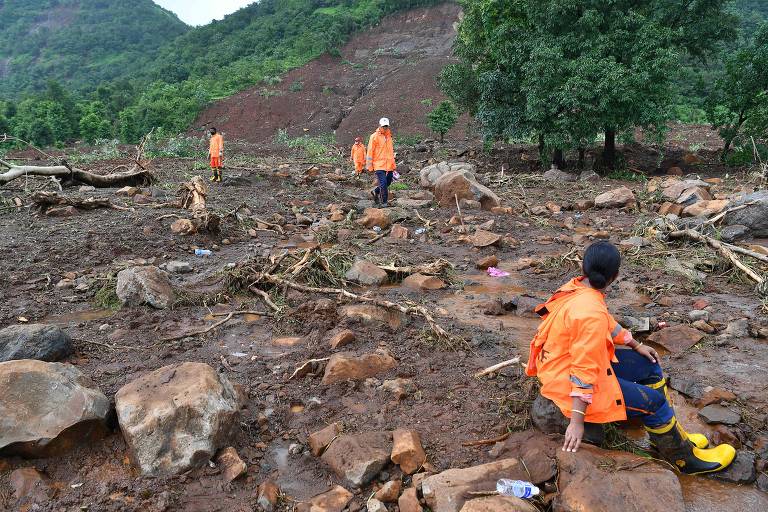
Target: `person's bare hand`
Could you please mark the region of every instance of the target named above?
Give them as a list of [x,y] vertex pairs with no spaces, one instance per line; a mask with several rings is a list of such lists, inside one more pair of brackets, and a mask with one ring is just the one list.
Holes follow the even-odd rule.
[[583,421],[577,421],[571,420],[571,421],[566,431],[564,444],[562,450],[568,452],[576,452],[581,444],[584,433],[584,425]]
[[647,358],[647,359],[653,363],[657,363],[659,359],[659,356],[656,350],[646,345],[640,345],[634,349],[635,351],[640,354]]

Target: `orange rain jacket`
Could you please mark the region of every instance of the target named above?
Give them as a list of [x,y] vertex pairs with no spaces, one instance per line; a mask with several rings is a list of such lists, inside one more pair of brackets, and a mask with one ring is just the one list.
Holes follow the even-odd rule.
[[393,139],[390,133],[385,134],[381,128],[380,128],[370,136],[366,158],[368,171],[372,172],[378,170],[384,170],[388,172],[393,172],[396,168],[394,153],[394,146]]
[[351,154],[351,159],[354,163],[356,172],[359,173],[362,171],[365,166],[366,158],[366,148],[364,144],[356,142],[352,147]]
[[221,133],[217,133],[212,136],[210,140],[209,155],[212,158],[221,158],[223,155],[224,142]]
[[566,417],[571,418],[572,394],[592,394],[592,403],[587,407],[585,421],[593,423],[604,423],[626,420],[626,411],[620,386],[610,364],[615,360],[615,345],[623,345],[632,336],[616,322],[607,310],[603,293],[582,283],[584,277],[572,280],[561,288],[545,303],[538,306],[536,311],[544,319],[531,343],[527,374],[538,377],[542,385],[541,394],[556,403]]

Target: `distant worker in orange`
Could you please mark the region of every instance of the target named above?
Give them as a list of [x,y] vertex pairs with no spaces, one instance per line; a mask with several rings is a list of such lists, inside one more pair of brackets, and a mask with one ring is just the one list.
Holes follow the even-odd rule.
[[388,189],[393,180],[393,174],[396,168],[394,153],[394,144],[390,128],[390,122],[388,118],[381,118],[379,122],[379,128],[370,136],[366,159],[366,165],[369,172],[375,172],[378,181],[378,185],[371,193],[375,203],[380,204],[385,208],[389,206],[388,201]]
[[212,171],[212,175],[209,181],[222,182],[223,155],[224,144],[223,137],[215,127],[211,127],[210,132],[210,143],[209,150],[210,164]]
[[351,151],[351,160],[355,168],[355,172],[356,176],[360,175],[365,167],[366,159],[366,148],[361,137],[356,137],[353,145]]

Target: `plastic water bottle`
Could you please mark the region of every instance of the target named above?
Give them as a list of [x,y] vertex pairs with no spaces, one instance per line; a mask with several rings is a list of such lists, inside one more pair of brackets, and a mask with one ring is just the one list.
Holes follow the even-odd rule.
[[415,234],[418,235],[420,235],[426,232],[426,229],[424,228],[419,228],[415,230]]
[[211,250],[201,249],[195,249],[195,255],[198,256],[210,256],[212,255],[212,251]]
[[383,230],[382,229],[380,226],[374,226],[373,229],[374,232],[379,233]]
[[529,482],[516,480],[500,479],[497,483],[497,491],[500,495],[507,496],[514,496],[520,498],[530,498],[534,496],[539,495],[540,491],[538,487]]

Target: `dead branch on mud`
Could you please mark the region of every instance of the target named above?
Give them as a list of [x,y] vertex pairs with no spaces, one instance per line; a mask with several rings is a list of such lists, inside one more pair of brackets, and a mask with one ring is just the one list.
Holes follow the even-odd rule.
[[17,166],[4,162],[3,165],[10,166],[8,171],[0,175],[0,187],[18,178],[26,176],[44,176],[61,178],[63,184],[67,185],[77,183],[93,186],[99,188],[130,186],[143,186],[151,184],[153,177],[149,171],[143,170],[133,172],[99,175],[75,168],[70,168],[64,165],[47,167],[41,166]]
[[463,442],[461,445],[464,447],[485,446],[489,445],[493,445],[499,442],[503,441],[507,439],[511,436],[511,432],[506,433],[501,435],[493,438],[479,440],[475,441]]
[[514,358],[491,366],[486,368],[479,372],[475,373],[474,377],[477,378],[490,374],[505,368],[520,363],[520,356]]
[[341,288],[313,287],[300,284],[277,276],[267,274],[263,276],[263,280],[299,291],[310,293],[317,293],[330,295],[334,295],[358,301],[373,304],[388,309],[393,309],[409,315],[418,316],[423,317],[436,337],[450,346],[455,347],[463,343],[463,341],[449,333],[438,324],[432,315],[425,307],[418,305],[403,306],[397,303],[353,293]]
[[225,317],[204,329],[197,331],[189,332],[163,338],[159,341],[164,342],[175,341],[181,339],[205,334],[222,325],[230,320],[235,316],[248,314],[262,316],[272,316],[268,313],[259,311],[247,310],[242,310],[221,314],[216,314],[212,316],[218,316],[225,315]]
[[216,214],[209,211],[206,207],[206,199],[208,190],[202,178],[197,176],[181,185],[178,192],[180,208],[191,210],[192,215],[192,219],[180,218],[172,224],[171,228],[176,234],[188,235],[203,230],[213,233],[218,233],[220,229],[221,218]]
[[311,359],[299,365],[296,369],[288,379],[289,381],[294,379],[298,377],[303,377],[309,374],[311,370],[312,365],[315,364],[329,361],[331,359],[329,357],[327,358]]
[[448,261],[442,258],[432,262],[424,264],[409,266],[379,265],[379,268],[392,273],[406,275],[416,274],[433,275],[439,275],[443,273],[448,269],[452,269],[453,265]]
[[732,263],[737,268],[758,284],[762,284],[765,279],[747,266],[743,264],[734,253],[739,252],[753,257],[762,261],[767,261],[768,258],[755,252],[732,245],[724,243],[691,229],[674,231],[669,234],[670,239],[677,239],[686,238],[694,241],[703,242],[713,249],[719,252],[721,256]]
[[71,206],[80,209],[91,210],[101,208],[106,208],[124,211],[132,211],[131,208],[116,205],[106,198],[98,198],[90,197],[84,199],[80,198],[60,196],[57,192],[36,191],[30,197],[31,201],[34,203],[44,212],[49,208],[55,206]]

